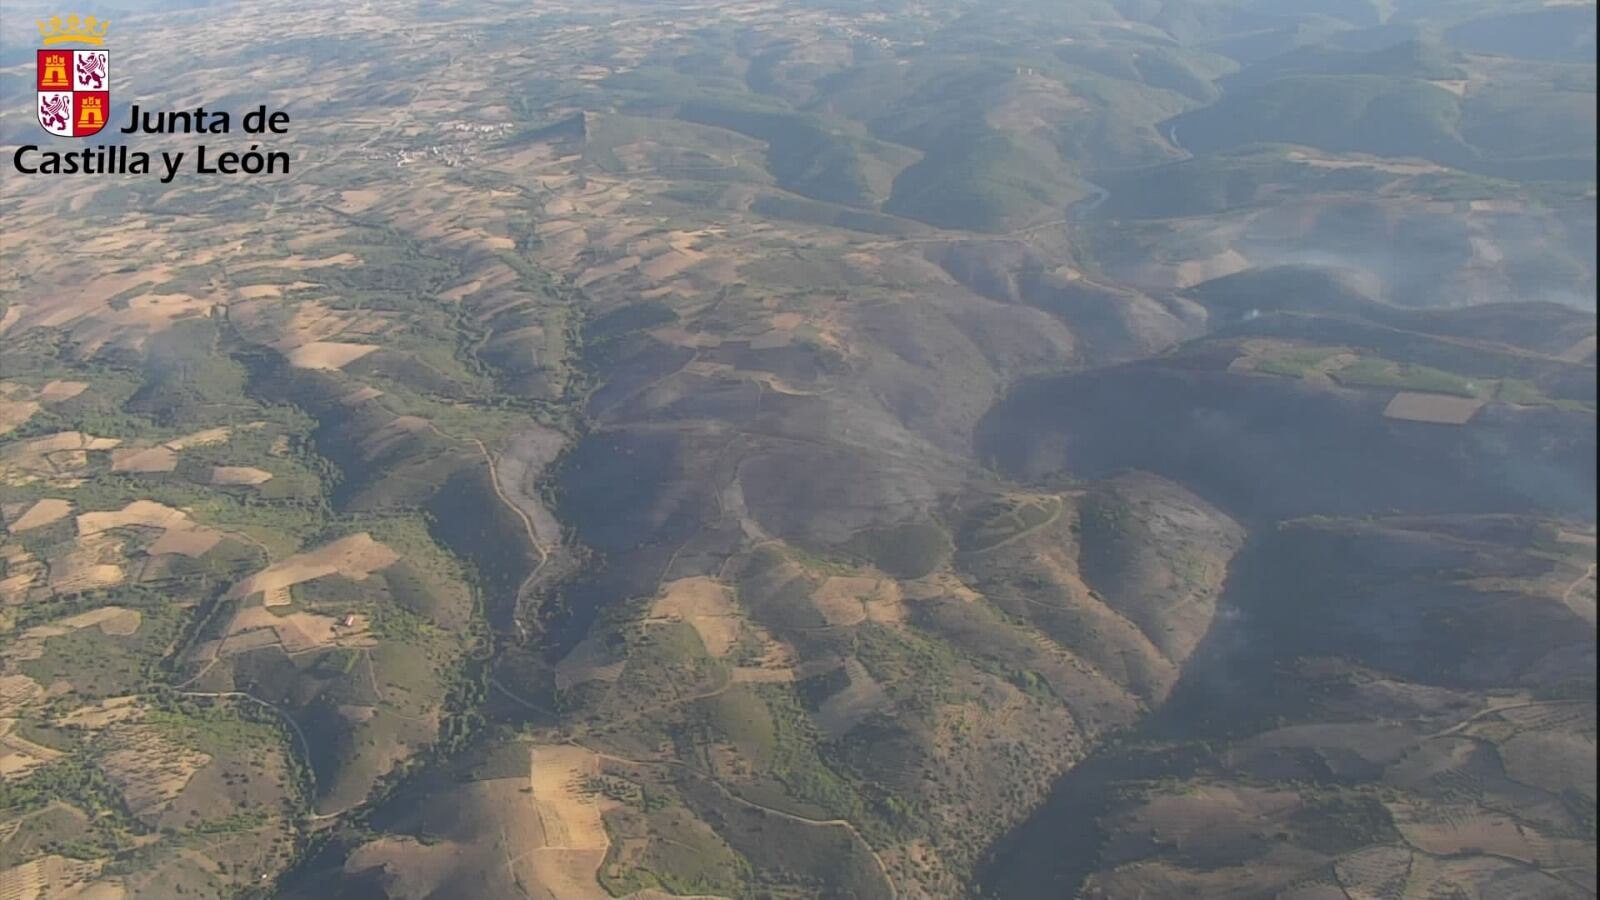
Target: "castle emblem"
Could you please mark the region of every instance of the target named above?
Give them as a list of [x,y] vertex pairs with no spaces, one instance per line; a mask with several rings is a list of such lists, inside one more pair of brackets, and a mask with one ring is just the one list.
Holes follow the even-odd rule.
[[[44,47],[36,51],[36,97],[40,124],[51,134],[70,137],[88,137],[102,130],[110,115],[110,72],[109,51],[104,45],[109,23],[90,16],[71,15],[64,20],[59,16],[37,22]],[[60,44],[86,44],[88,49],[64,48]]]

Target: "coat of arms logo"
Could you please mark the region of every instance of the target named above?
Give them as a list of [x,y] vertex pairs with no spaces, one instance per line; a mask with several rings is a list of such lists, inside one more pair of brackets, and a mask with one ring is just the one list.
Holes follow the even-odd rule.
[[[110,71],[109,50],[104,47],[106,33],[110,24],[95,17],[71,15],[64,20],[59,16],[37,22],[44,48],[37,50],[36,90],[39,121],[46,131],[57,136],[88,137],[102,131],[110,111]],[[87,44],[89,49],[61,48],[60,44]]]

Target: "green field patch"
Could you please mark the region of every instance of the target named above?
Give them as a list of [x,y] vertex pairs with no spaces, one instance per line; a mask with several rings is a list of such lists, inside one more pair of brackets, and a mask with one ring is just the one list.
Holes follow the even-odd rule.
[[1292,350],[1267,356],[1260,357],[1255,360],[1254,371],[1291,378],[1302,378],[1317,371],[1329,360],[1339,354],[1347,351],[1338,347],[1315,347]]
[[1383,803],[1375,797],[1351,792],[1323,791],[1307,797],[1307,805],[1293,816],[1290,823],[1298,833],[1299,842],[1321,853],[1336,855],[1374,844],[1398,840],[1399,836]]
[[869,818],[869,810],[857,787],[825,759],[819,749],[821,737],[794,692],[786,686],[760,684],[753,691],[765,701],[773,728],[771,763],[764,773],[768,778],[740,788],[740,794],[748,799],[805,816],[817,818],[844,818],[859,822]]
[[954,685],[956,671],[961,664],[961,656],[950,644],[908,629],[895,628],[875,623],[869,623],[855,629],[856,657],[894,699],[922,712],[931,712],[939,706],[962,699],[959,689]]
[[260,718],[271,714],[266,711],[246,710],[244,705],[203,704],[181,701],[166,708],[150,709],[142,721],[155,727],[166,737],[181,745],[216,756],[246,755],[281,746],[284,736],[276,722]]
[[854,535],[844,548],[894,577],[909,579],[919,578],[931,573],[944,563],[952,551],[950,535],[942,528],[930,522],[915,522],[865,530]]
[[180,611],[170,607],[148,607],[142,611],[137,631],[130,635],[105,634],[98,626],[83,627],[45,640],[41,658],[22,661],[17,668],[42,684],[52,684],[61,681],[69,683],[79,695],[88,698],[123,695],[141,690],[157,673],[157,667],[170,642],[177,637],[180,621]]
[[[26,817],[17,835],[0,844],[0,868],[13,866],[42,854],[57,854],[75,859],[99,859],[119,849],[116,836],[105,834],[79,808],[64,800],[50,802],[24,813]],[[18,810],[7,810],[8,815]]]
[[604,818],[613,843],[599,873],[601,885],[616,897],[653,888],[673,894],[692,896],[740,896],[749,876],[749,866],[717,833],[680,804],[643,811],[624,809],[609,811]]
[[1472,398],[1482,397],[1492,392],[1494,384],[1492,380],[1476,380],[1458,374],[1424,366],[1393,362],[1381,359],[1363,358],[1332,373],[1332,377],[1341,384],[1349,386],[1379,388],[1443,394]]
[[[128,815],[117,788],[97,764],[88,750],[84,749],[32,771],[24,779],[0,781],[0,810],[4,810],[4,816],[30,815],[27,833],[36,840],[48,841],[61,855],[82,859],[101,858],[129,846],[133,837],[142,830]],[[38,844],[29,847],[10,841],[0,845],[0,864],[13,854],[33,856]]]
[[706,725],[712,732],[733,746],[741,757],[759,771],[768,768],[772,763],[777,750],[778,728],[763,696],[750,686],[736,684],[718,695],[706,699],[701,703]]
[[718,835],[757,871],[758,884],[771,888],[768,894],[774,897],[826,897],[887,898],[891,896],[866,846],[846,829],[836,826],[821,826],[779,816],[731,798],[709,780],[695,779],[680,785],[687,805],[704,820],[716,824]]

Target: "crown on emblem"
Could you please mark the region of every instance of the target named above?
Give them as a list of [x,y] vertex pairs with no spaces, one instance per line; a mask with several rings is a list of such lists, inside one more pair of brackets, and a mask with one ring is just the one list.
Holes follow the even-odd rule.
[[36,20],[43,44],[48,45],[69,42],[79,42],[97,45],[102,45],[110,25],[109,21],[99,21],[96,16],[91,15],[81,18],[74,14],[63,20],[61,16],[54,16],[47,20]]

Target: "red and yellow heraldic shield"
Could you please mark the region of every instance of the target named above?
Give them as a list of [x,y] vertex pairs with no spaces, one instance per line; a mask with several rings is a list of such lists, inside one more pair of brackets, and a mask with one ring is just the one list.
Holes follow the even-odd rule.
[[37,53],[36,86],[39,121],[46,131],[57,136],[88,137],[102,130],[110,116],[110,75],[109,50],[39,49]]

